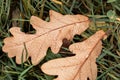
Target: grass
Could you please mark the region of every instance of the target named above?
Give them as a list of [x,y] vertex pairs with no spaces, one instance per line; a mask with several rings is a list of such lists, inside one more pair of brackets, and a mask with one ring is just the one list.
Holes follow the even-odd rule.
[[8,58],[7,54],[5,54],[2,50],[3,43],[3,39],[11,35],[8,30],[13,26],[17,26],[21,27],[22,31],[26,32],[27,33],[32,33],[36,32],[34,30],[29,23],[29,18],[33,15],[37,16],[47,21],[49,20],[49,15],[48,13],[50,9],[54,10],[63,14],[81,14],[85,15],[89,17],[91,21],[90,28],[86,31],[80,36],[75,36],[73,40],[75,42],[80,41],[82,36],[82,38],[87,38],[95,32],[101,29],[105,31],[109,30],[110,32],[108,38],[105,40],[103,40],[103,47],[101,55],[99,56],[97,60],[98,68],[98,75],[97,80],[120,80],[120,17],[120,13],[119,15],[120,9],[120,1],[118,0],[58,0],[60,1],[52,0],[0,0],[0,80],[53,80],[54,76],[49,76],[45,74],[44,75],[40,69],[40,65],[47,61],[51,59],[60,57],[65,56],[59,54],[55,55],[49,50],[48,49],[47,55],[43,61],[38,65],[34,67],[28,60],[27,62],[20,65],[16,64],[15,59],[16,58]]

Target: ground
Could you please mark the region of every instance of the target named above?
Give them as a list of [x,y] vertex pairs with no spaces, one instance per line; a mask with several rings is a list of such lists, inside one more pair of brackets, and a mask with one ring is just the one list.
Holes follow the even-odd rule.
[[29,22],[30,17],[33,15],[37,16],[42,19],[46,21],[49,21],[49,10],[54,10],[62,14],[81,14],[87,16],[88,16],[91,21],[90,26],[90,28],[85,31],[81,36],[77,35],[76,35],[72,41],[72,42],[76,42],[81,41],[87,38],[97,31],[100,30],[104,30],[106,33],[108,30],[108,38],[102,41],[103,43],[103,47],[101,55],[98,57],[96,61],[98,66],[98,75],[97,80],[120,80],[120,17],[120,4],[120,0],[0,0],[0,80],[49,80],[53,80],[54,76],[49,76],[45,74],[41,71],[39,67],[45,62],[51,59],[68,56],[69,55],[65,55],[59,54],[55,55],[50,51],[52,50],[48,50],[47,55],[43,61],[38,65],[37,66],[33,66],[30,61],[31,60],[27,60],[29,61],[20,65],[16,64],[15,59],[16,58],[8,58],[7,54],[2,51],[2,46],[4,45],[3,40],[5,38],[11,35],[9,31],[10,27],[16,26],[20,27],[23,32],[30,34],[34,34],[36,32],[35,31],[31,26]]

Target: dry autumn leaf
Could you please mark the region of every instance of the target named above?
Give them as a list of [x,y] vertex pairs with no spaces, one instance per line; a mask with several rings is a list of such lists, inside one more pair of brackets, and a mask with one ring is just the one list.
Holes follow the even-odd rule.
[[30,20],[30,22],[35,30],[36,30],[36,33],[34,34],[26,34],[23,32],[21,32],[19,27],[12,27],[10,30],[10,31],[13,36],[14,37],[9,37],[4,39],[4,43],[5,45],[3,47],[3,51],[7,53],[10,58],[16,56],[16,62],[19,64],[26,61],[30,56],[31,58],[31,60],[34,65],[38,64],[39,63],[41,59],[43,59],[46,54],[47,49],[50,47],[53,52],[56,53],[58,52],[62,44],[62,41],[65,37],[67,40],[71,40],[74,36],[75,34],[79,34],[86,30],[89,26],[89,20],[86,16],[80,15],[63,15],[54,11],[51,10],[50,13],[50,22],[42,21],[44,20],[37,18],[39,17],[32,16]]
[[102,45],[101,40],[105,35],[104,31],[100,30],[102,31],[95,32],[97,33],[95,34],[86,40],[82,42],[77,43],[70,45],[69,50],[76,54],[74,55],[76,56],[63,58],[51,60],[45,63],[41,66],[42,71],[47,74],[52,75],[57,75],[59,76],[55,79],[53,80],[88,80],[89,77],[89,80],[95,80],[97,76],[97,67],[95,61],[96,63],[96,59],[100,53],[102,48]]

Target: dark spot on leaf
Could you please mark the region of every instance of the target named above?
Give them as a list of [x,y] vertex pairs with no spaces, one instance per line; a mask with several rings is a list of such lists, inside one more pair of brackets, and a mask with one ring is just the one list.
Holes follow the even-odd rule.
[[87,80],[90,80],[88,76]]

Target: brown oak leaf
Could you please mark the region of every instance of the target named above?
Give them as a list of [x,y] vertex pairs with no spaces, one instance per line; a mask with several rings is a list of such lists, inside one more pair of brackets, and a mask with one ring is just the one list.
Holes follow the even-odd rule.
[[59,76],[55,79],[53,80],[88,80],[89,77],[89,80],[95,80],[97,76],[97,66],[95,62],[96,62],[96,59],[101,52],[102,46],[101,40],[105,35],[104,31],[101,30],[97,32],[92,36],[86,40],[82,42],[72,44],[71,46],[70,44],[69,50],[73,52],[76,55],[72,57],[60,58],[48,61],[49,62],[44,63],[41,67],[42,71],[47,74],[52,75],[57,75]]
[[25,62],[30,56],[31,58],[32,64],[36,65],[37,64],[39,63],[41,59],[43,59],[46,54],[47,48],[48,50],[49,46],[54,53],[58,53],[59,50],[62,44],[62,40],[66,38],[67,40],[71,40],[74,36],[75,34],[79,34],[85,31],[89,26],[89,21],[88,17],[81,15],[63,15],[54,11],[50,10],[50,22],[42,21],[44,20],[37,18],[39,17],[32,16],[30,20],[30,22],[35,30],[36,30],[36,33],[34,34],[26,34],[23,32],[21,32],[19,27],[12,27],[10,30],[10,31],[13,36],[11,37],[5,38],[4,41],[3,51],[7,53],[10,58],[16,56],[16,62],[21,65],[22,61]]

